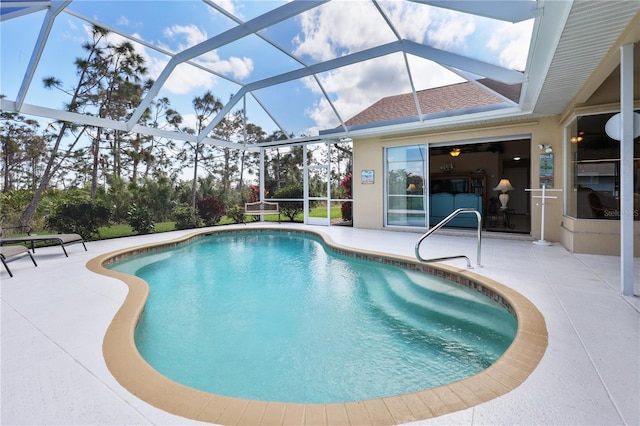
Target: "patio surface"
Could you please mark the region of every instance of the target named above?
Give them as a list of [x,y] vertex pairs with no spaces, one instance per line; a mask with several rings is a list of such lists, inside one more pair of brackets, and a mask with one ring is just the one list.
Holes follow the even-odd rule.
[[[640,297],[625,297],[620,294],[620,257],[572,254],[558,244],[546,247],[515,239],[482,238],[482,267],[472,271],[515,289],[533,302],[545,317],[549,335],[548,348],[539,365],[523,384],[506,395],[468,409],[414,424],[456,424],[463,425],[500,424],[595,425],[640,425]],[[3,268],[1,274],[1,394],[0,425],[60,424],[69,425],[103,424],[108,425],[182,425],[199,423],[160,410],[139,399],[121,386],[107,369],[102,353],[102,342],[106,329],[126,296],[127,287],[120,281],[90,272],[86,267],[87,261],[104,253],[132,246],[171,239],[194,232],[190,230],[86,243],[87,253],[80,244],[68,246],[69,257],[65,258],[60,247],[37,249],[34,256],[39,265],[36,269],[27,257],[9,263],[14,275],[11,279]],[[326,233],[340,245],[412,257],[418,233],[364,230],[338,226],[326,227],[293,225]],[[434,234],[423,245],[422,256],[427,257],[467,254],[475,265],[475,237]],[[636,288],[640,282],[640,259],[636,258],[634,268]],[[445,263],[463,267],[463,259]]]

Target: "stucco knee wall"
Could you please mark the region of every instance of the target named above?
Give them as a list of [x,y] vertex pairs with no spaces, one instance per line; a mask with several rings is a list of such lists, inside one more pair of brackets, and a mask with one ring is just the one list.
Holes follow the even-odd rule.
[[[570,251],[578,253],[619,256],[621,251],[620,228],[620,222],[617,220],[611,220],[577,219],[564,216],[562,223],[561,243]],[[640,221],[634,221],[634,226],[633,230],[634,238],[634,257],[640,257]]]

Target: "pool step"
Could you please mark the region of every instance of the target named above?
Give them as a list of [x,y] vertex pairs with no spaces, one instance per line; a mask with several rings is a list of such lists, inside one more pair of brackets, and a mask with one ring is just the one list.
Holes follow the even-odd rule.
[[440,279],[411,271],[400,271],[400,277],[393,276],[388,281],[390,291],[410,310],[414,310],[419,314],[424,315],[425,311],[434,312],[447,317],[453,321],[464,324],[468,327],[479,327],[502,335],[509,338],[515,334],[516,321],[510,313],[497,307],[496,303],[483,295],[469,290],[456,284],[446,282]]
[[[494,360],[506,349],[515,333],[515,320],[505,316],[503,320],[510,324],[496,328],[493,320],[489,321],[486,313],[480,316],[478,309],[467,296],[450,298],[435,291],[424,288],[410,281],[402,271],[385,271],[385,273],[367,280],[367,288],[372,304],[391,321],[403,324],[420,331],[432,339],[441,340],[441,344],[462,352],[472,349],[467,346],[469,339],[476,341],[482,340],[482,344],[475,350],[484,358]],[[472,322],[474,314],[482,320],[476,323]]]

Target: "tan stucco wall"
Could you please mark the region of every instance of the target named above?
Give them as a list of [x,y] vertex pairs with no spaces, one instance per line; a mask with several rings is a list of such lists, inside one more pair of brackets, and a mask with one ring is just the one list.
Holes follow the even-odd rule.
[[[564,217],[561,232],[561,237],[560,241],[570,252],[620,256],[621,251],[620,234],[620,222],[616,220],[577,219],[569,217]],[[634,256],[639,258],[640,254],[640,221],[634,221]]]
[[[354,140],[354,184],[353,188],[354,204],[354,226],[359,228],[382,229],[384,222],[384,148],[388,147],[430,143],[470,141],[487,141],[492,139],[503,140],[508,138],[519,139],[524,137],[531,138],[531,188],[539,188],[539,144],[551,144],[554,154],[555,188],[563,188],[563,168],[564,160],[562,156],[563,130],[555,116],[522,122],[512,122],[498,126],[494,125],[449,131],[427,132],[418,134],[360,139]],[[545,240],[552,242],[560,241],[563,206],[561,197],[556,200],[548,201],[545,212]],[[540,201],[531,200],[532,210],[532,237],[540,239],[540,207],[535,205]],[[361,179],[361,170],[374,170],[375,179],[373,184],[362,184]],[[487,169],[487,188],[493,188],[497,183],[500,176]],[[525,188],[519,188],[523,193]],[[532,193],[527,194],[530,198]]]

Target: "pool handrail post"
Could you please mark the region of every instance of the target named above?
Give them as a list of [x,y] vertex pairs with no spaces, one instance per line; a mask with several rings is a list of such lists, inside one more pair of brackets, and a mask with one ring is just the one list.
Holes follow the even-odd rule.
[[478,221],[477,230],[477,267],[482,267],[481,262],[481,239],[482,215],[478,210],[471,208],[459,208],[450,214],[437,224],[430,229],[423,235],[419,239],[415,246],[415,254],[417,259],[423,262],[434,262],[462,258],[466,259],[467,263],[467,268],[472,269],[471,263],[468,257],[464,255],[441,257],[440,258],[424,259],[420,254],[419,249],[422,242],[429,236],[447,224],[451,220],[460,214],[465,213],[475,213]]

